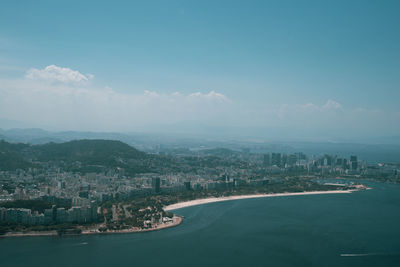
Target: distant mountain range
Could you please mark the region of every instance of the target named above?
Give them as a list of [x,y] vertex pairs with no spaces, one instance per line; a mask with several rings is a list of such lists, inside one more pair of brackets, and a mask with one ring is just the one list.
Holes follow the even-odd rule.
[[[0,129],[0,139],[13,143],[23,143],[36,145],[50,143],[48,142],[59,143],[68,142],[74,140],[91,139],[100,140],[117,140],[127,144],[139,150],[150,153],[187,154],[200,153],[201,150],[211,150],[201,152],[201,154],[214,154],[217,156],[225,156],[233,152],[221,150],[221,148],[236,151],[249,151],[255,153],[262,153],[281,152],[286,153],[303,152],[308,155],[330,154],[347,157],[351,155],[357,155],[360,159],[372,162],[400,162],[400,136],[385,137],[372,139],[356,142],[341,142],[331,141],[327,142],[283,141],[271,141],[248,139],[243,139],[194,137],[189,135],[157,134],[153,133],[120,133],[98,132],[79,132],[75,131],[53,132],[35,128],[29,129],[14,129],[4,130]],[[218,150],[212,150],[218,148]]]
[[180,143],[188,141],[193,142],[205,141],[210,142],[214,141],[217,142],[236,141],[241,142],[264,142],[277,144],[286,143],[329,143],[333,144],[342,143],[352,143],[376,145],[388,144],[391,145],[400,145],[400,135],[396,136],[387,136],[371,138],[366,138],[355,140],[340,139],[334,140],[327,139],[321,142],[322,137],[317,140],[287,139],[289,138],[277,139],[242,137],[233,138],[230,135],[226,136],[212,137],[205,135],[162,133],[142,133],[138,132],[132,133],[104,132],[92,132],[70,131],[49,131],[38,128],[18,128],[4,129],[0,128],[0,139],[12,142],[20,142],[34,144],[43,144],[51,142],[59,143],[73,140],[88,139],[96,139],[119,140],[129,144],[133,142],[141,143],[146,142],[151,142],[168,143],[175,142]]

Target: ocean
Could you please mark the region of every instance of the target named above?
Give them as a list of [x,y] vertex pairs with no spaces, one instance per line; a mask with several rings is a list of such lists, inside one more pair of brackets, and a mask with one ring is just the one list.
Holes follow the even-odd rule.
[[0,266],[31,266],[73,266],[210,266],[400,266],[400,185],[368,182],[373,189],[346,194],[309,195],[238,200],[188,207],[174,212],[185,217],[183,223],[177,227],[145,233],[79,236],[71,237],[21,237],[0,239]]

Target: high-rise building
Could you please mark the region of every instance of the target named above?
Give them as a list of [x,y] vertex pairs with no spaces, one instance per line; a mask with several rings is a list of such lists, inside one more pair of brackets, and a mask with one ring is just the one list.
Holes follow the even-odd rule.
[[191,185],[190,181],[186,181],[185,183],[184,181],[184,186],[186,190],[191,190]]
[[357,170],[358,166],[358,163],[357,156],[351,156],[350,159],[350,165],[352,170]]
[[307,157],[304,153],[300,152],[296,153],[298,160],[306,160],[307,158]]
[[158,177],[154,178],[152,178],[152,188],[154,189],[155,193],[159,193],[160,191],[160,178]]
[[328,166],[332,166],[332,157],[329,155],[325,155],[326,161],[326,165]]
[[270,160],[270,154],[264,154],[263,163],[264,166],[267,167],[271,165],[271,160],[270,162],[271,158]]
[[288,158],[286,154],[282,154],[281,159],[280,165],[281,167],[285,167],[287,163],[287,160]]
[[91,201],[90,208],[91,206],[91,222],[96,222],[98,218],[97,213],[98,206],[97,205],[96,201]]
[[345,169],[349,169],[348,159],[347,161],[347,159],[343,159],[343,168]]
[[0,224],[4,219],[5,221],[5,217],[6,209],[2,207],[0,207]]
[[90,204],[90,200],[86,198],[77,197],[73,197],[75,198],[72,198],[72,206],[76,206],[85,207],[89,205]]
[[288,157],[287,163],[291,166],[294,166],[297,162],[297,156],[294,154],[290,154]]
[[281,167],[281,154],[279,153],[272,153],[271,160],[271,165],[275,165],[279,167]]
[[66,215],[67,217],[65,208],[57,208],[56,213],[56,222],[59,223],[65,223],[67,220]]
[[44,212],[44,223],[47,224],[51,224],[53,220],[53,210],[51,209],[45,209]]

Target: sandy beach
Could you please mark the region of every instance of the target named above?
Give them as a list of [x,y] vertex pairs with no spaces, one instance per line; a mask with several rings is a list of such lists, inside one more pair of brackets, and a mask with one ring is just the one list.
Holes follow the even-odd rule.
[[[169,205],[164,207],[164,211],[170,211],[193,206],[217,202],[245,199],[259,198],[270,197],[279,197],[294,196],[307,195],[330,194],[347,194],[363,189],[371,189],[364,186],[353,189],[345,190],[317,191],[284,193],[262,194],[241,195],[222,197],[213,197],[182,202]],[[82,235],[93,234],[109,234],[134,233],[154,231],[176,226],[180,224],[183,220],[181,216],[174,215],[172,222],[164,223],[155,225],[151,228],[146,229],[134,228],[119,230],[114,230],[103,232],[98,231],[98,227],[89,229],[82,228]],[[58,235],[56,231],[41,231],[39,232],[10,232],[0,237],[46,236],[54,236]]]
[[234,200],[245,199],[257,198],[272,197],[293,196],[306,195],[329,194],[347,194],[358,190],[354,189],[349,190],[343,190],[321,191],[300,192],[288,193],[284,193],[262,194],[242,195],[214,198],[216,197],[209,198],[192,200],[169,205],[164,207],[164,210],[169,211],[183,208],[193,206],[211,203],[218,202]]

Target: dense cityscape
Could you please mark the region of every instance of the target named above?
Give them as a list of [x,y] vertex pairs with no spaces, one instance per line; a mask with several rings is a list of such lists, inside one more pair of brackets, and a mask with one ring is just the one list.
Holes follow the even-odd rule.
[[400,267],[400,0],[303,1],[244,0],[192,1],[173,0],[131,1],[60,1],[4,0],[0,8],[0,267],[56,267],[165,266],[215,267],[254,266]]
[[[125,169],[107,161],[102,163],[98,158],[95,168],[103,171],[92,172],[90,166],[78,160],[72,159],[57,160],[39,161],[37,157],[31,157],[27,149],[33,146],[27,146],[22,149],[24,157],[21,168],[0,171],[0,221],[3,227],[3,232],[22,230],[47,230],[74,229],[78,226],[86,225],[86,230],[94,227],[99,231],[109,231],[133,228],[138,230],[159,227],[174,220],[174,215],[163,210],[163,206],[180,201],[213,196],[223,196],[247,193],[267,193],[330,190],[341,188],[319,182],[318,179],[339,178],[368,179],[378,179],[382,181],[399,182],[399,164],[370,164],[359,159],[354,155],[348,158],[331,155],[308,156],[303,153],[288,154],[275,152],[262,154],[254,153],[247,149],[237,151],[219,148],[199,150],[196,155],[179,152],[173,155],[142,154],[152,167],[153,162],[159,162],[152,172],[151,167],[145,171],[137,171],[130,173]],[[82,140],[65,143],[77,148],[76,142],[80,142],[81,147],[72,153],[78,155],[89,152],[90,156],[95,150],[86,150],[99,142],[104,144],[121,146],[125,149],[134,149],[120,142],[99,140]],[[2,141],[2,153],[12,153],[10,147],[19,146]],[[71,171],[70,166],[81,166],[77,171]],[[122,157],[113,159],[119,162],[127,161]],[[139,165],[147,167],[142,161]]]

